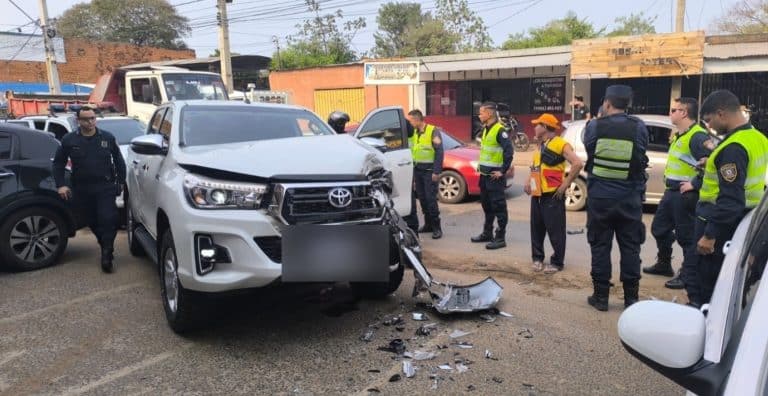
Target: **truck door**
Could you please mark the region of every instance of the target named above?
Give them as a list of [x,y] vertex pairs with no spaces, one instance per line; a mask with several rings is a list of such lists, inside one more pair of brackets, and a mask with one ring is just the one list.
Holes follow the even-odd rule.
[[137,117],[147,124],[157,108],[163,101],[160,90],[160,86],[156,77],[144,76],[139,76],[135,77],[127,77],[126,88],[126,106],[128,115]]
[[401,216],[406,216],[410,214],[413,176],[413,166],[412,155],[408,143],[407,123],[402,108],[395,106],[379,108],[370,112],[363,120],[355,133],[355,137],[373,146],[384,153],[387,161],[386,167],[393,173],[395,198],[393,198],[396,209]]

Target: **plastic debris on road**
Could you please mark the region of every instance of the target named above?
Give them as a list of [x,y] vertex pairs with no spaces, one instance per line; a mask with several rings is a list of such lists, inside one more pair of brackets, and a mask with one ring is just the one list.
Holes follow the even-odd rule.
[[399,355],[403,355],[406,350],[405,344],[402,339],[394,339],[386,346],[378,347],[377,350],[395,353]]
[[458,330],[454,330],[450,335],[449,334],[450,338],[458,338],[471,334],[470,332],[466,332],[461,330],[456,329]]
[[403,361],[403,372],[407,378],[411,378],[415,376],[415,368],[411,362],[407,361]]
[[421,326],[417,329],[415,334],[418,336],[427,336],[431,335],[431,332],[437,329],[437,324],[435,323],[429,323],[431,324],[426,324]]
[[413,320],[418,321],[425,321],[429,320],[429,319],[425,313],[419,312],[414,312],[412,315]]

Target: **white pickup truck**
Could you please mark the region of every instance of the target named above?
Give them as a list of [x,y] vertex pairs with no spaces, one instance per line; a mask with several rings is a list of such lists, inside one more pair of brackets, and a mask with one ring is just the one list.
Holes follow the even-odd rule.
[[182,332],[194,327],[211,293],[266,286],[276,282],[350,282],[353,291],[362,296],[379,297],[392,293],[402,282],[404,266],[394,233],[388,231],[386,206],[393,207],[397,213],[408,214],[411,208],[412,163],[407,136],[406,121],[401,107],[375,109],[363,121],[354,136],[338,135],[322,120],[305,108],[286,105],[252,104],[230,101],[176,101],[160,105],[151,118],[146,135],[133,139],[127,158],[127,224],[130,252],[136,255],[149,254],[159,265],[163,302],[168,321],[173,331]]

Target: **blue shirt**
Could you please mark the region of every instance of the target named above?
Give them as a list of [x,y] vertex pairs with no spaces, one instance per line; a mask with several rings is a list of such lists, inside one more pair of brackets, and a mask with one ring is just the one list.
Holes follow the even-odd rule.
[[[644,194],[646,185],[645,181],[627,180],[609,180],[589,177],[587,178],[588,192],[588,196],[595,198],[621,199],[626,197],[631,194]],[[620,113],[593,120],[588,122],[584,135],[584,143],[587,153],[594,153],[596,148],[597,140],[597,123],[613,123],[620,124],[628,121],[629,116],[625,113]],[[635,147],[645,155],[642,161],[645,169],[648,160],[645,154],[649,139],[649,134],[646,126],[643,121],[637,118],[633,117],[637,121],[636,125],[637,131],[635,139]]]

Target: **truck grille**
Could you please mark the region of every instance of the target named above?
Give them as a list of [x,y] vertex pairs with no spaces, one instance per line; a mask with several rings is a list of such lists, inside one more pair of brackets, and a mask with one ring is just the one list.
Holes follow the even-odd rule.
[[[277,189],[283,192],[280,207],[280,213],[284,221],[288,224],[313,224],[359,222],[372,221],[382,217],[382,209],[378,206],[370,195],[371,185],[366,182],[348,182],[346,183],[322,184],[300,184],[282,185]],[[333,189],[345,197],[343,205],[337,200],[335,206],[329,196]]]

